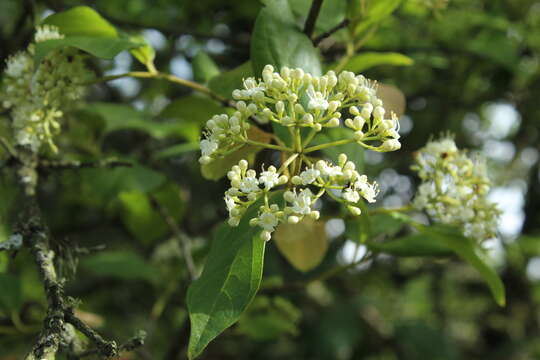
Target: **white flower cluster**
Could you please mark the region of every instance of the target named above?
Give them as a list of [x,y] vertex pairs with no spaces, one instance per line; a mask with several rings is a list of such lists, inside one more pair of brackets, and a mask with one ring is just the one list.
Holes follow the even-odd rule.
[[226,114],[216,115],[206,122],[205,138],[200,141],[201,154],[200,163],[205,164],[211,162],[214,157],[222,156],[229,152],[233,151],[242,146],[247,137],[247,131],[249,128],[249,123],[245,120],[250,117],[256,110],[255,105],[246,106],[245,102],[238,102],[236,106],[238,110],[231,116]]
[[445,137],[437,141],[431,141],[416,154],[414,169],[422,180],[414,200],[415,207],[426,211],[433,220],[445,224],[458,226],[462,228],[465,236],[482,241],[496,236],[497,223],[500,211],[495,204],[489,202],[486,197],[490,187],[486,165],[483,159],[478,156],[471,160],[465,151],[459,151],[453,139]]
[[306,127],[313,129],[315,134],[325,128],[339,127],[345,114],[344,125],[354,131],[354,138],[358,144],[372,150],[383,152],[398,150],[401,146],[398,133],[399,123],[395,114],[391,113],[389,118],[385,118],[386,113],[382,100],[376,96],[377,85],[361,75],[346,71],[336,75],[332,70],[320,77],[305,73],[301,68],[291,69],[284,66],[278,74],[271,65],[266,65],[262,73],[262,79],[248,78],[243,81],[243,89],[234,90],[232,94],[236,102],[237,111],[230,117],[226,114],[218,115],[208,121],[205,135],[200,144],[202,154],[199,160],[202,164],[207,164],[215,158],[222,156],[244,145],[247,140],[246,130],[249,126],[247,120],[251,117],[262,123],[273,122],[289,128],[293,127],[297,128]]
[[[256,106],[257,119],[262,122],[274,122],[287,127],[309,127],[319,132],[325,127],[336,127],[340,125],[343,113],[347,113],[352,117],[344,119],[344,124],[355,131],[355,138],[359,144],[377,151],[392,151],[400,148],[398,129],[399,125],[395,114],[390,114],[390,119],[385,119],[385,111],[382,100],[376,96],[377,87],[375,82],[368,80],[364,76],[345,71],[337,75],[332,71],[319,77],[306,73],[301,68],[291,69],[284,66],[278,74],[271,65],[267,65],[262,72],[262,79],[258,81],[253,78],[244,79],[244,89],[233,91],[233,98],[244,101]],[[368,145],[367,141],[376,141],[380,143],[378,146]]]
[[[4,74],[2,88],[0,94],[0,101],[4,107],[12,110],[13,127],[17,145],[26,147],[36,154],[41,148],[42,144],[48,144],[52,150],[56,152],[56,147],[53,141],[53,137],[60,129],[59,121],[63,115],[63,111],[71,105],[73,101],[81,98],[85,92],[82,84],[88,81],[92,75],[85,67],[82,57],[73,49],[64,49],[56,50],[47,55],[38,65],[34,63],[34,47],[32,43],[25,52],[19,52],[8,59]],[[38,28],[34,38],[36,42],[63,38],[56,27],[46,25]]]
[[34,40],[36,43],[45,41],[50,40],[63,39],[64,35],[60,33],[58,28],[54,26],[50,25],[43,25],[36,28],[36,32],[34,36]]
[[[248,207],[258,200],[264,197],[264,204],[259,209],[258,216],[250,220],[250,225],[262,227],[261,237],[266,241],[270,240],[272,233],[280,222],[287,222],[294,225],[307,216],[317,220],[321,214],[314,207],[315,203],[324,193],[328,193],[331,197],[347,206],[353,215],[360,215],[360,209],[357,205],[362,197],[369,202],[374,202],[379,190],[376,183],[369,184],[366,176],[358,173],[353,162],[347,160],[346,154],[341,154],[337,165],[322,160],[318,161],[315,165],[305,169],[291,179],[291,187],[283,193],[284,204],[269,203],[269,192],[277,186],[287,184],[289,180],[288,176],[282,175],[272,166],[262,171],[258,177],[256,171],[248,168],[247,160],[242,160],[227,174],[232,186],[225,192],[225,201],[229,214],[229,225],[237,226]],[[317,188],[316,192],[311,190]]]

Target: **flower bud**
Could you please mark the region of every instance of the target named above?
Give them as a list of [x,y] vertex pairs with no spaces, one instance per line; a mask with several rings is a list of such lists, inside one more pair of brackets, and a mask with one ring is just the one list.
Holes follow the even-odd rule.
[[356,106],[352,106],[349,108],[349,112],[353,115],[356,116],[360,115],[360,112]]
[[402,147],[401,146],[400,142],[396,139],[390,139],[385,141],[384,141],[382,145],[377,149],[382,152],[386,152],[398,150]]
[[292,215],[288,217],[288,223],[291,224],[297,224],[300,220],[298,216],[297,216]]
[[354,139],[357,141],[362,141],[362,140],[364,137],[364,133],[360,130],[359,130],[354,133]]
[[278,115],[280,115],[284,112],[285,108],[283,101],[278,101],[275,105]]
[[261,239],[267,242],[271,240],[271,234],[270,232],[265,230],[261,232]]
[[324,125],[327,127],[338,127],[340,124],[339,118],[332,118]]
[[210,156],[201,156],[203,157],[199,158],[199,163],[203,165],[209,164],[212,160]]

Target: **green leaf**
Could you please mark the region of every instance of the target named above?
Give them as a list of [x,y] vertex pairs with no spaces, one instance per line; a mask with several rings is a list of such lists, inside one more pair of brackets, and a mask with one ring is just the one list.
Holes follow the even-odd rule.
[[[323,1],[320,11],[315,24],[315,29],[319,32],[324,32],[330,30],[344,19],[347,9],[347,0],[333,0],[331,1]],[[308,15],[312,2],[312,0],[289,0],[290,5],[295,15],[299,16],[303,24]]]
[[370,214],[371,223],[372,227],[372,236],[377,236],[383,234],[389,236],[393,236],[397,234],[403,227],[405,223],[402,219],[396,217],[389,214]]
[[351,2],[351,6],[357,8],[354,10],[354,17],[358,17],[363,20],[356,26],[355,30],[355,34],[359,34],[369,28],[369,27],[382,21],[393,13],[401,3],[401,0],[378,0],[376,1],[369,1],[365,14],[361,11],[362,7],[358,6],[359,2]]
[[[259,236],[260,228],[249,226],[250,219],[256,216],[263,199],[255,203],[248,209],[237,227],[231,227],[225,224],[221,226],[212,244],[202,275],[188,288],[187,303],[191,324],[191,331],[188,348],[188,356],[191,360],[198,356],[211,341],[222,332],[237,321],[242,313],[253,299],[259,287],[262,275],[265,243]],[[275,193],[271,198],[276,199],[282,194]]]
[[414,60],[407,56],[399,53],[391,52],[362,52],[349,60],[344,67],[344,70],[353,71],[351,72],[359,73],[371,68],[382,65],[399,66],[409,66],[413,64]]
[[270,298],[265,296],[259,295],[254,300],[239,320],[237,330],[238,333],[249,337],[250,339],[258,341],[265,341],[274,340],[284,335],[295,335],[298,333],[297,324],[301,316],[301,311],[285,298],[281,297]]
[[112,59],[119,53],[125,50],[133,49],[141,46],[141,44],[125,39],[109,38],[82,36],[75,36],[62,39],[57,39],[40,42],[35,44],[35,54],[34,59],[37,64],[50,52],[60,48],[71,46],[89,53],[97,57],[107,59]]
[[277,227],[273,237],[277,247],[280,252],[289,262],[293,267],[302,272],[306,272],[315,268],[321,263],[328,249],[328,242],[324,226],[325,226],[325,221],[315,221],[309,218],[304,218],[302,221],[294,225],[286,223],[281,224]]
[[[214,77],[219,75],[220,72],[218,67],[212,59],[207,53],[203,51],[199,51],[193,59],[192,64],[194,76],[195,81],[202,83],[207,83]],[[230,97],[230,92],[229,94],[224,97]]]
[[150,118],[144,113],[135,109],[129,105],[100,102],[95,102],[87,105],[84,110],[98,115],[104,120],[105,124],[104,132],[108,133],[116,131],[129,129],[142,131],[157,139],[161,139],[169,137],[177,137],[183,132],[183,125],[178,121],[158,122]]
[[184,143],[182,144],[174,145],[166,148],[154,154],[154,159],[161,159],[179,156],[189,152],[198,151],[199,149],[199,143]]
[[[119,194],[119,199],[122,208],[120,214],[122,221],[131,234],[140,241],[146,245],[162,238],[172,231],[160,212],[154,205],[149,195],[141,192],[133,191],[135,192],[123,192]],[[183,214],[184,210],[184,206],[180,194],[180,189],[175,183],[169,183],[152,192],[151,196],[156,200],[159,205],[164,208],[167,212],[175,221],[179,221]]]
[[98,37],[115,38],[119,36],[116,30],[112,25],[93,9],[87,6],[77,6],[65,11],[51,15],[44,19],[42,23],[58,27],[61,33],[66,36],[85,36]]
[[155,279],[158,275],[158,271],[137,254],[125,249],[121,251],[108,251],[87,257],[81,260],[81,267],[87,271],[97,275],[127,280],[139,279],[151,281]]
[[0,273],[0,306],[7,311],[19,311],[22,304],[22,295],[21,284],[20,279],[12,275],[4,273]]
[[294,68],[299,67],[311,74],[317,76],[321,75],[321,66],[317,49],[313,46],[312,41],[296,27],[293,16],[288,3],[286,0],[275,0],[261,10],[256,20],[252,37],[250,53],[254,72],[259,77],[265,65],[270,64],[279,69],[284,66],[292,67]]
[[219,95],[226,98],[231,98],[233,90],[243,88],[242,80],[246,78],[251,77],[254,75],[251,61],[248,61],[237,67],[229,71],[223,73],[214,77],[210,80],[208,85],[210,89]]
[[445,243],[421,233],[418,233],[383,242],[368,242],[369,248],[375,251],[382,252],[397,256],[404,257],[427,256],[448,256],[452,255],[452,252]]
[[179,126],[178,133],[191,142],[198,142],[202,129],[207,121],[214,115],[219,114],[224,112],[224,109],[214,101],[208,98],[194,95],[188,95],[180,98],[172,102],[162,110],[159,116],[160,118],[173,119],[178,123],[182,124]]
[[145,193],[156,189],[165,182],[166,178],[162,174],[144,166],[136,165],[132,167],[119,167],[112,169],[82,169],[79,171],[84,185],[83,192],[92,196],[92,200],[96,202],[106,202],[114,200],[120,192],[137,191]]
[[151,72],[155,72],[156,70],[154,64],[155,55],[155,51],[142,35],[133,35],[129,37],[129,40],[135,43],[139,43],[143,45],[136,48],[130,50],[130,53]]
[[460,230],[449,226],[437,225],[438,226],[424,227],[423,231],[427,234],[431,235],[443,243],[460,257],[471,265],[479,272],[481,276],[488,285],[497,304],[503,307],[506,303],[505,296],[505,290],[504,285],[495,269],[491,266],[483,253],[482,254],[475,240],[464,237],[461,233]]

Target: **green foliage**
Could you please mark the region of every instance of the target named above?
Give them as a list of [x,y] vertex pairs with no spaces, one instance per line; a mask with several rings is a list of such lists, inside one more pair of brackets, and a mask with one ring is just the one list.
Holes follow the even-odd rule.
[[58,27],[61,33],[67,36],[84,36],[110,38],[114,38],[118,37],[118,34],[114,26],[113,26],[92,8],[85,6],[77,6],[65,11],[48,16],[42,23]]
[[81,261],[81,268],[98,276],[114,278],[124,280],[145,280],[151,282],[157,279],[158,275],[157,270],[137,254],[133,252],[123,250],[121,251],[108,251],[90,256]]
[[132,49],[130,49],[130,53],[151,72],[155,72],[156,70],[154,64],[155,55],[155,51],[142,35],[133,35],[128,38],[134,43],[140,44],[144,44],[140,46]]
[[133,236],[143,243],[147,244],[152,243],[161,238],[170,232],[169,226],[163,217],[158,206],[163,208],[175,222],[183,216],[184,206],[180,196],[180,189],[175,183],[168,183],[149,194],[138,192],[121,192],[118,197],[121,205],[121,217],[124,224]]
[[345,70],[351,71],[357,73],[361,73],[370,68],[382,65],[401,66],[410,66],[415,62],[409,57],[399,53],[387,52],[383,53],[373,52],[362,52],[349,60],[344,67]]
[[187,296],[187,303],[191,324],[191,330],[188,352],[189,359],[197,357],[212,340],[228,327],[235,323],[254,297],[261,282],[265,243],[259,236],[260,231],[257,227],[252,227],[247,223],[258,211],[261,201],[259,201],[250,206],[238,227],[231,227],[223,224],[218,231],[214,240],[203,272],[199,279],[191,284]]
[[[220,73],[219,69],[216,64],[208,54],[200,50],[193,59],[192,65],[193,67],[194,77],[197,82],[203,83],[207,83],[213,78],[219,75]],[[234,87],[231,91],[237,88],[239,87]],[[230,93],[225,96],[230,96]]]
[[104,134],[126,129],[142,131],[157,139],[162,139],[168,137],[178,137],[181,135],[193,137],[192,133],[181,124],[177,122],[168,121],[168,122],[163,121],[159,122],[154,120],[149,116],[143,112],[139,111],[128,105],[109,103],[93,103],[87,105],[83,110],[91,113],[96,114],[102,118],[104,122]]
[[264,296],[257,296],[247,309],[238,322],[237,332],[255,341],[266,341],[275,340],[284,335],[298,335],[298,322],[301,316],[301,311],[284,297],[277,297],[271,298]]
[[[59,154],[40,153],[39,163],[96,162],[96,168],[39,168],[38,201],[48,225],[59,271],[66,268],[74,253],[79,260],[78,274],[66,279],[65,292],[83,303],[76,314],[102,335],[117,334],[124,341],[134,329],[145,328],[150,335],[141,356],[156,358],[181,358],[186,348],[190,358],[333,359],[531,359],[540,357],[537,311],[540,299],[537,264],[540,251],[537,146],[540,32],[538,7],[533,0],[409,0],[324,0],[315,25],[314,38],[348,18],[350,24],[316,47],[303,31],[312,0],[218,1],[139,0],[135,1],[97,0],[87,7],[84,1],[0,1],[0,57],[4,60],[27,46],[39,14],[55,12],[40,23],[58,26],[65,39],[35,43],[34,61],[41,61],[56,48],[73,47],[86,53],[85,62],[98,79],[86,88],[88,103],[66,107],[58,141]],[[335,201],[319,200],[324,218],[305,228],[291,225],[279,226],[272,242],[265,244],[259,237],[260,228],[246,224],[261,204],[252,205],[237,228],[223,224],[226,212],[222,196],[228,170],[244,157],[256,171],[282,162],[275,151],[261,152],[259,147],[247,145],[202,168],[196,161],[203,126],[214,114],[235,112],[205,94],[165,80],[148,78],[106,83],[98,78],[104,74],[135,71],[157,74],[175,68],[181,58],[183,75],[192,70],[194,82],[229,102],[246,77],[259,77],[264,65],[299,67],[313,74],[340,68],[380,80],[377,94],[387,108],[402,118],[401,151],[375,156],[353,142],[309,153],[310,160],[327,159],[337,162],[339,154],[345,153],[360,173],[377,179],[382,189],[375,204],[360,203],[360,217],[344,216],[344,207]],[[495,258],[477,240],[464,237],[461,229],[416,223],[422,215],[408,206],[418,183],[409,168],[415,153],[432,135],[451,130],[458,144],[487,154],[494,187],[518,190],[524,204],[514,213],[516,221],[524,212],[523,234],[501,235],[502,245]],[[34,259],[25,247],[16,252],[0,252],[0,358],[22,358],[41,328],[48,304]],[[22,197],[16,163],[0,145],[0,242],[7,240],[21,214]],[[494,120],[483,109],[496,103],[511,106],[519,118],[508,135],[493,136]],[[249,139],[273,145],[291,140],[288,129],[253,123]],[[315,137],[310,146],[353,138],[352,132],[341,125]],[[11,144],[10,113],[0,99],[0,136]],[[324,225],[327,220],[344,219],[345,232],[327,240]],[[165,210],[180,229],[189,250],[184,249],[159,209]],[[190,285],[185,256],[192,255],[199,278]],[[100,159],[131,160],[133,167],[106,167]],[[350,239],[356,256],[366,251],[367,262],[351,267]],[[141,35],[148,31],[164,44],[153,49]],[[140,64],[116,57],[120,52],[130,53]],[[140,354],[126,352],[126,357],[135,358]],[[262,279],[263,293],[256,294]]]
[[197,142],[200,136],[201,130],[205,123],[215,114],[222,112],[222,108],[212,100],[207,98],[193,95],[194,96],[185,96],[172,102],[163,109],[159,116],[161,118],[173,120],[177,127],[175,131],[191,142]]
[[260,74],[265,65],[269,64],[278,69],[284,66],[293,67],[291,68],[300,67],[305,71],[317,76],[321,74],[321,67],[318,53],[311,40],[296,27],[293,14],[286,0],[275,0],[277,1],[268,2],[266,7],[261,10],[256,19],[250,51],[254,74]]
[[251,61],[249,61],[244,63],[236,68],[226,72],[220,74],[211,78],[208,85],[210,89],[219,95],[226,98],[230,98],[233,91],[234,90],[242,87],[242,80],[249,77],[254,75],[253,68]]
[[0,273],[0,289],[3,289],[0,293],[0,305],[5,311],[10,312],[15,311],[19,311],[23,303],[22,293],[21,288],[21,284],[20,280],[16,277],[10,274],[4,273]]
[[47,54],[54,50],[69,46],[74,47],[87,52],[94,56],[106,59],[113,59],[120,51],[136,49],[137,57],[144,64],[148,64],[152,50],[139,38],[134,37],[129,39],[120,38],[116,29],[106,20],[91,8],[86,6],[79,6],[66,11],[51,15],[44,20],[42,24],[53,25],[59,28],[60,33],[64,35],[64,39],[57,39],[40,42],[35,45],[35,61],[39,63]]
[[101,203],[105,203],[116,198],[116,196],[122,192],[127,192],[134,191],[146,193],[156,189],[165,182],[165,176],[146,167],[135,165],[132,167],[120,167],[113,169],[87,169],[81,170],[81,174],[84,179],[84,185],[89,187],[88,191],[93,193],[89,194],[95,202]]
[[94,56],[105,59],[111,59],[123,51],[139,47],[142,44],[124,39],[112,39],[99,37],[79,36],[73,36],[60,39],[49,40],[37,43],[35,47],[35,56],[34,58],[37,63],[41,61],[45,56],[54,50],[70,46],[85,51]]

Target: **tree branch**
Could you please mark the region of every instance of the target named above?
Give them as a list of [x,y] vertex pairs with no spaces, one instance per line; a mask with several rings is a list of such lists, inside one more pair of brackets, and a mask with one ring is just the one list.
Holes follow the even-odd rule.
[[342,21],[334,27],[327,31],[317,36],[313,39],[313,42],[314,46],[318,46],[323,40],[329,37],[333,34],[339,30],[348,26],[350,22],[350,20],[349,19],[345,19]]
[[86,168],[104,168],[127,167],[132,167],[133,163],[126,161],[117,160],[113,159],[106,159],[101,161],[93,162],[67,161],[61,160],[57,161],[51,160],[41,160],[38,165],[38,169],[43,170],[67,170],[72,169],[74,170]]
[[[47,301],[47,314],[43,322],[43,327],[35,344],[24,360],[54,360],[65,337],[67,337],[70,329],[69,324],[89,338],[97,348],[97,353],[103,358],[117,357],[122,348],[117,346],[115,341],[108,341],[104,339],[95,331],[74,315],[73,308],[75,301],[64,294],[64,280],[58,277],[54,263],[55,253],[51,248],[49,232],[42,218],[40,210],[36,200],[33,196],[26,196],[25,205],[16,233],[11,238],[22,237],[24,245],[29,249],[39,270]],[[137,344],[142,345],[144,336],[139,336],[136,341],[126,348],[132,349]]]
[[315,24],[319,14],[322,6],[323,0],[313,0],[304,28],[304,32],[310,39],[313,34],[315,28]]

